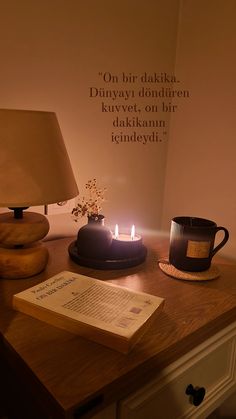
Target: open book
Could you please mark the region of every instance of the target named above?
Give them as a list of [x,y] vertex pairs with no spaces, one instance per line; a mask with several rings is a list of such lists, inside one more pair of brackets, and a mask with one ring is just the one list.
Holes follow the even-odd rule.
[[13,295],[13,307],[17,310],[53,325],[74,333],[124,353],[127,353],[143,334],[163,305],[164,300],[159,297],[139,292],[135,292],[126,288],[71,272],[64,271],[39,284],[17,294]]

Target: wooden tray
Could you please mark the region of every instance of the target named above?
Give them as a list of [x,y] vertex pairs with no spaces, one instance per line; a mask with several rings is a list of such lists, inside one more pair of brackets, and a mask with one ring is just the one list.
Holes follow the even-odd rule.
[[110,258],[106,259],[90,259],[78,254],[77,250],[76,241],[74,241],[68,246],[68,251],[71,258],[74,262],[82,266],[90,267],[92,268],[105,270],[122,269],[135,266],[140,264],[144,262],[146,258],[147,252],[146,246],[142,245],[139,252],[134,257],[125,259],[114,259]]

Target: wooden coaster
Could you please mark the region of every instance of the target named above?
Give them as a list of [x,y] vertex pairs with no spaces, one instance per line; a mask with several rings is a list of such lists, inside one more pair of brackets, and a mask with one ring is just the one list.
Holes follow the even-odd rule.
[[176,268],[167,261],[160,261],[159,264],[160,269],[167,275],[178,279],[190,281],[202,281],[211,280],[216,278],[219,277],[220,273],[217,266],[215,265],[211,265],[211,267],[207,270],[199,272],[181,271]]

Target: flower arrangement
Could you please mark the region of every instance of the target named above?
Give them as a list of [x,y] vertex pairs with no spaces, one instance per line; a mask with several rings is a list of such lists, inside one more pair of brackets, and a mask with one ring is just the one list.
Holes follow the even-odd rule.
[[97,219],[101,216],[100,212],[102,208],[101,204],[105,200],[104,196],[107,188],[103,187],[103,188],[98,187],[96,178],[90,180],[85,184],[85,188],[88,193],[80,198],[76,206],[72,209],[72,214],[75,221],[78,221],[78,218],[85,216],[90,217]]

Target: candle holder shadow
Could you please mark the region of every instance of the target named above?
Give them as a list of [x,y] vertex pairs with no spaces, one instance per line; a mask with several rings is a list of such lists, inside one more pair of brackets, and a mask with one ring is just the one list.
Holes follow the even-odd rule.
[[144,262],[147,255],[147,251],[146,247],[142,244],[142,240],[133,241],[127,243],[128,242],[121,242],[118,240],[113,238],[107,257],[103,259],[97,259],[86,256],[79,254],[77,247],[77,242],[76,240],[71,243],[68,248],[69,255],[74,262],[82,266],[88,267],[96,269],[108,270],[121,269],[132,267],[140,264]]

